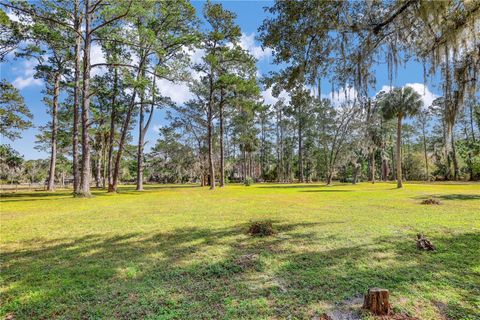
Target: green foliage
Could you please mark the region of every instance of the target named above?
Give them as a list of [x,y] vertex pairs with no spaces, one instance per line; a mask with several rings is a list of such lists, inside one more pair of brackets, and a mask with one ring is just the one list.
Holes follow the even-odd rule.
[[388,92],[380,92],[376,98],[377,102],[380,107],[384,119],[389,120],[395,118],[402,118],[416,115],[420,110],[423,105],[423,102],[420,95],[410,87],[406,86],[401,88],[394,88]]
[[33,124],[30,120],[34,117],[33,116],[24,101],[24,100],[19,91],[4,79],[0,81],[0,134],[11,140],[13,140],[20,137],[20,132],[33,126]]
[[253,178],[249,176],[247,176],[244,181],[244,185],[247,186],[251,186],[254,182]]
[[9,145],[0,144],[0,180],[7,180],[11,183],[18,182],[19,174],[24,160],[22,156],[15,150]]

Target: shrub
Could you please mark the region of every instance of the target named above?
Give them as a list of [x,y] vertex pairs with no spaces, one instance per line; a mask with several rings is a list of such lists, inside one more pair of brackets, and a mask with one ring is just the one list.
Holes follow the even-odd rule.
[[246,177],[245,182],[244,180],[244,184],[245,186],[249,186],[254,183],[254,182],[253,178],[249,177]]
[[265,221],[256,221],[251,223],[249,227],[248,232],[251,236],[256,236],[260,237],[269,236],[275,234],[275,230],[274,230],[272,222],[268,220],[263,220]]

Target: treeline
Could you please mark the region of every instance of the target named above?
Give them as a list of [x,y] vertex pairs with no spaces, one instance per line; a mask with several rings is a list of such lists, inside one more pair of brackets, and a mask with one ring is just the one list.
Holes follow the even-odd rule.
[[[89,197],[92,184],[115,193],[120,182],[132,182],[142,191],[144,181],[168,183],[198,182],[212,189],[229,181],[311,182],[397,180],[398,186],[405,180],[479,180],[480,170],[478,78],[480,49],[475,31],[478,27],[479,3],[379,2],[371,3],[316,1],[277,1],[268,11],[272,14],[259,29],[263,46],[273,48],[274,60],[282,70],[259,79],[254,57],[240,46],[241,29],[235,23],[235,14],[216,3],[205,2],[201,21],[189,1],[142,1],[122,0],[109,3],[100,0],[48,1],[14,1],[1,2],[0,60],[16,58],[36,60],[35,75],[45,83],[45,101],[51,120],[37,135],[37,148],[50,152],[47,168],[44,160],[26,162],[11,148],[2,145],[2,179],[12,182],[46,180],[49,191],[71,179],[75,196]],[[424,107],[420,95],[410,88],[392,88],[373,96],[375,85],[374,65],[387,61],[392,78],[396,66],[413,58],[424,62],[425,76],[440,76],[443,97]],[[20,131],[32,126],[31,115],[18,91],[7,81],[1,80],[2,134],[10,139],[18,138]],[[159,129],[160,136],[151,151],[145,152],[146,138],[155,110],[165,108],[167,125]],[[183,104],[175,104],[161,89],[166,82],[187,83],[193,98]],[[261,98],[260,91],[270,86],[279,102],[268,106]],[[321,81],[332,83],[332,96],[321,95]],[[10,20],[7,11],[18,17]],[[386,12],[379,18],[377,12]]]

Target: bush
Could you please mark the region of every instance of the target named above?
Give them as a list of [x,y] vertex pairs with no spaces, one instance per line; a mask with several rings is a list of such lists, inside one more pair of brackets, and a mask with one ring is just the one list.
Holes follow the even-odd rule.
[[263,220],[265,221],[256,221],[251,223],[249,227],[248,232],[251,236],[256,236],[260,237],[269,236],[275,234],[275,230],[274,230],[272,222],[268,220]]
[[245,182],[244,180],[244,184],[245,186],[249,186],[254,183],[254,182],[253,178],[249,177],[246,177]]

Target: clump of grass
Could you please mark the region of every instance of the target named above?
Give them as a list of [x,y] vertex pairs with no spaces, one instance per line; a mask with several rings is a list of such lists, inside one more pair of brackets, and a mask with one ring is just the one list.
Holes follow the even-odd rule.
[[439,200],[432,197],[431,197],[429,198],[428,198],[422,201],[421,204],[426,205],[439,205],[441,204]]
[[260,221],[255,221],[251,223],[249,227],[248,232],[251,236],[263,237],[272,235],[276,233],[274,227],[273,229],[273,225],[272,221],[268,220],[264,220]]

